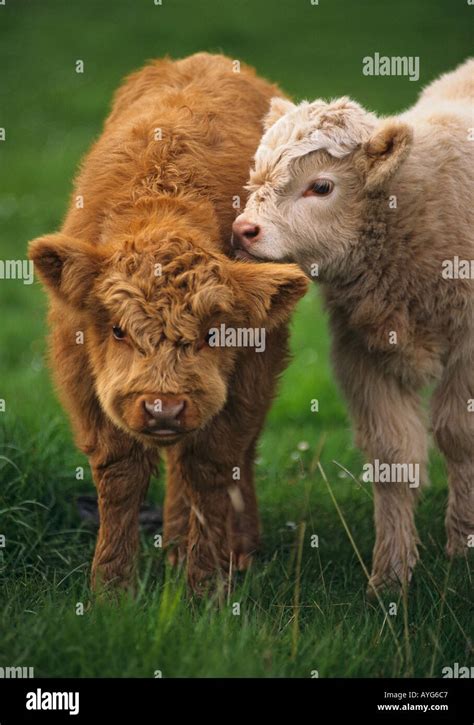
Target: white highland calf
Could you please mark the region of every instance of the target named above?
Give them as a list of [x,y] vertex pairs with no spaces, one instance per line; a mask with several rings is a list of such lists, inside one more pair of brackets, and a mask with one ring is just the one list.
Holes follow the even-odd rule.
[[[474,60],[470,60],[453,72],[441,77],[424,90],[415,106],[397,117],[379,119],[348,98],[299,104],[275,98],[266,121],[266,130],[255,158],[255,168],[250,177],[248,205],[234,223],[234,244],[237,256],[297,262],[310,277],[320,281],[330,316],[335,371],[350,406],[358,442],[372,463],[417,465],[421,481],[426,480],[427,430],[419,399],[420,389],[431,380],[436,380],[431,412],[434,437],[446,460],[449,480],[449,498],[446,520],[448,554],[464,554],[474,547],[474,308],[472,275],[468,274],[474,258],[473,182],[474,154]],[[418,489],[396,478],[374,482],[376,538],[370,589],[407,582],[418,557],[414,510]],[[445,269],[462,269],[464,274],[447,274]]]

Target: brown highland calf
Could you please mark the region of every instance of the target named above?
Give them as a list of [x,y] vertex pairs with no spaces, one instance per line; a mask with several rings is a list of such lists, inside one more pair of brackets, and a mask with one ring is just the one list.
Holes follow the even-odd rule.
[[434,437],[447,462],[449,493],[446,521],[448,555],[466,554],[474,545],[474,296],[473,143],[474,59],[430,84],[413,107],[395,118],[381,119],[347,98],[294,105],[278,97],[272,105],[250,179],[251,194],[244,214],[234,222],[235,241],[246,257],[297,262],[310,277],[320,280],[330,316],[335,370],[354,419],[357,440],[372,463],[374,488],[376,534],[370,590],[407,582],[418,557],[418,538],[413,517],[419,483],[426,479],[428,439],[419,393],[427,382],[437,382],[432,399],[432,424]]
[[[164,540],[173,563],[187,558],[188,580],[198,591],[213,572],[246,568],[257,545],[259,525],[253,478],[255,447],[280,374],[288,361],[287,319],[307,287],[306,279],[296,267],[234,261],[227,258],[236,197],[240,196],[262,130],[261,121],[277,88],[260,79],[247,66],[236,71],[228,58],[201,53],[180,61],[159,60],[130,76],[118,92],[102,135],[82,165],[62,231],[31,242],[30,256],[50,295],[51,360],[58,389],[71,418],[77,445],[88,455],[99,498],[100,526],[92,570],[93,583],[129,584],[138,547],[138,513],[161,450],[165,452],[167,471]],[[231,329],[264,328],[266,333],[264,352],[248,347],[209,347],[209,330],[222,324]]]

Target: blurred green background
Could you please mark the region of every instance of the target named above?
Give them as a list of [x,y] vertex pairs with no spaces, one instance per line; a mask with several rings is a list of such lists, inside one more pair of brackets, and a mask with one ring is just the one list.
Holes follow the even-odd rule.
[[[29,287],[16,280],[0,281],[0,397],[6,400],[6,413],[0,413],[0,532],[7,535],[7,546],[0,550],[1,601],[0,624],[0,665],[35,665],[37,675],[151,676],[157,667],[167,676],[308,676],[316,668],[321,676],[439,675],[442,666],[472,661],[472,610],[468,607],[472,575],[464,561],[450,567],[444,557],[443,513],[447,494],[442,463],[435,453],[432,462],[432,484],[420,507],[418,519],[424,550],[405,615],[391,616],[364,601],[365,576],[316,464],[319,455],[332,489],[367,566],[373,541],[371,492],[341,468],[358,478],[363,460],[352,445],[349,420],[330,371],[327,324],[315,287],[301,303],[293,324],[294,359],[285,376],[262,441],[257,473],[264,531],[263,548],[259,560],[232,597],[243,604],[240,618],[205,602],[187,602],[178,575],[167,573],[150,536],[143,535],[140,587],[138,599],[124,602],[120,611],[98,604],[83,617],[76,616],[75,602],[88,601],[87,576],[95,534],[79,523],[74,502],[75,494],[92,489],[85,458],[74,449],[65,415],[55,399],[45,364],[45,298],[37,283]],[[254,65],[259,73],[276,82],[295,99],[349,95],[379,114],[395,113],[414,102],[421,88],[442,72],[453,68],[472,52],[472,8],[463,0],[322,0],[314,6],[310,0],[164,0],[161,6],[150,0],[84,0],[80,2],[9,0],[0,9],[0,125],[7,133],[0,145],[0,259],[24,259],[27,241],[60,227],[79,160],[100,131],[114,92],[124,76],[150,59],[166,55],[181,57],[200,50],[220,52]],[[362,57],[375,54],[420,57],[420,82],[401,77],[367,77],[362,74]],[[163,482],[155,482],[150,495],[159,502],[163,495]],[[75,466],[85,466],[85,482],[75,481]],[[295,552],[303,524],[301,568]],[[319,399],[319,413],[310,413],[309,400]],[[84,74],[75,73],[76,60],[84,60]],[[319,535],[319,549],[309,546],[312,534]],[[236,125],[245,108],[235,108]]]

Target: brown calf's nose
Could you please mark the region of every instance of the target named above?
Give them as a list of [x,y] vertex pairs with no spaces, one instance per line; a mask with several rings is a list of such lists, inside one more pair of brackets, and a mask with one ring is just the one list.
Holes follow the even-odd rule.
[[146,412],[152,419],[158,423],[165,423],[163,422],[175,423],[179,422],[179,416],[184,411],[185,405],[185,400],[175,396],[163,395],[161,396],[149,397],[143,400],[143,406]]
[[240,216],[233,222],[233,233],[239,242],[242,243],[251,244],[259,241],[261,228],[247,219]]

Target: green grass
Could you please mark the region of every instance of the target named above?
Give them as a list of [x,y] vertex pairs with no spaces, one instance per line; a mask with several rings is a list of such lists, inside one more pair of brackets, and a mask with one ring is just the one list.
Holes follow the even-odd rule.
[[[369,567],[373,536],[371,491],[342,472],[341,465],[358,479],[363,460],[351,442],[350,423],[330,370],[327,323],[315,288],[301,303],[293,325],[293,361],[286,373],[261,442],[257,480],[264,531],[262,552],[226,602],[195,601],[186,596],[180,574],[167,570],[151,535],[143,535],[138,594],[115,605],[92,602],[87,582],[95,535],[79,521],[74,502],[76,494],[93,489],[85,458],[74,448],[66,419],[53,393],[45,365],[45,300],[39,288],[4,279],[0,285],[0,397],[6,400],[6,413],[0,413],[0,533],[6,535],[6,546],[0,549],[0,666],[34,666],[37,676],[153,676],[157,669],[165,676],[246,676],[309,677],[315,669],[321,677],[439,676],[443,666],[472,664],[472,575],[465,560],[450,565],[444,555],[443,517],[447,493],[443,465],[436,452],[431,459],[432,486],[426,491],[416,516],[424,549],[407,604],[399,600],[396,616],[365,600],[366,577],[316,462],[319,449],[322,467],[364,563]],[[192,2],[164,0],[160,8],[150,0],[69,3],[24,1],[0,6],[0,56],[2,72],[0,127],[6,127],[6,141],[0,144],[0,197],[1,259],[23,258],[28,239],[59,227],[78,162],[99,130],[121,77],[153,56],[182,56],[198,50],[221,51],[249,62],[297,98],[349,94],[380,113],[392,113],[412,103],[421,86],[470,54],[470,9],[466,3],[402,0],[398,3],[321,1],[319,7],[302,0]],[[390,55],[420,55],[420,84],[401,78],[364,78],[360,59],[377,51]],[[164,481],[154,481],[150,495],[156,502],[163,499]],[[85,74],[74,73],[75,59],[85,60]],[[85,466],[85,481],[75,480],[76,466]],[[319,413],[310,413],[309,400],[319,399]],[[83,616],[75,614],[78,601],[86,606]],[[311,535],[319,536],[319,548],[311,548]],[[240,615],[232,613],[235,602],[240,603]],[[304,440],[309,450],[297,449]]]

